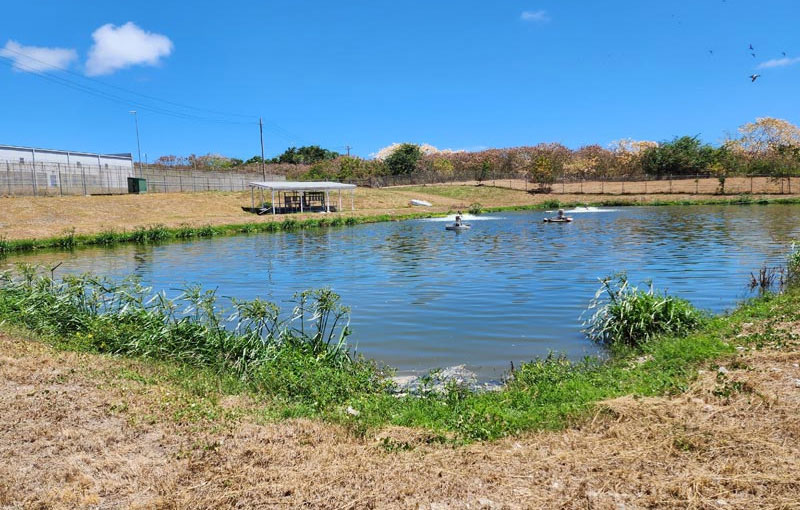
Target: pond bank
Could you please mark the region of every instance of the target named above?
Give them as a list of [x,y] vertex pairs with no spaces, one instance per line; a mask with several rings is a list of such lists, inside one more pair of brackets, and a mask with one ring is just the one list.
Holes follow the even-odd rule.
[[[17,280],[0,281],[0,320],[9,326],[24,327],[63,349],[122,355],[158,363],[178,363],[193,380],[201,379],[223,393],[251,395],[260,399],[273,415],[318,417],[362,431],[392,425],[427,428],[444,440],[456,442],[493,439],[532,430],[559,429],[584,418],[600,400],[627,395],[652,396],[679,393],[687,388],[704,362],[737,352],[735,348],[796,341],[794,333],[774,328],[751,332],[752,320],[798,320],[800,292],[795,289],[778,296],[769,295],[745,304],[730,315],[715,317],[699,330],[684,337],[668,337],[645,343],[640,349],[613,354],[607,359],[590,357],[574,362],[555,354],[516,366],[507,383],[496,391],[473,392],[461,372],[442,382],[442,372],[419,380],[413,393],[398,391],[388,381],[393,372],[362,358],[349,355],[342,346],[347,334],[343,321],[348,311],[339,304],[337,296],[327,290],[309,292],[295,298],[290,320],[277,307],[261,300],[234,302],[234,310],[224,311],[217,308],[215,295],[190,286],[181,297],[171,300],[162,295],[150,300],[148,290],[131,283],[117,283],[88,275],[56,281],[28,270]],[[192,311],[189,316],[175,313],[185,308]],[[306,314],[313,322],[296,319]],[[236,322],[226,328],[231,316]]]
[[[426,186],[402,188],[357,190],[356,212],[346,211],[339,214],[304,214],[269,216],[258,216],[243,212],[241,208],[249,198],[241,193],[206,193],[88,197],[4,198],[0,218],[0,255],[48,249],[71,249],[82,246],[101,246],[122,243],[147,243],[196,238],[303,229],[412,219],[441,216],[458,209],[466,210],[473,204],[480,204],[485,212],[545,209],[580,205],[601,206],[800,203],[800,197],[739,196],[725,197],[710,195],[631,195],[619,196],[597,195],[532,195],[522,191],[499,188],[466,186]],[[411,198],[424,198],[434,205],[430,208],[411,207],[408,203]]]
[[[212,507],[419,508],[637,507],[670,508],[691,506],[741,508],[785,508],[796,502],[800,425],[800,353],[798,344],[800,297],[793,294],[753,302],[698,336],[715,336],[728,345],[724,355],[695,361],[687,372],[680,362],[653,377],[684,380],[670,391],[674,395],[647,397],[636,391],[599,403],[565,423],[567,429],[550,432],[520,432],[509,438],[454,448],[431,431],[401,427],[359,428],[356,422],[372,409],[352,401],[350,405],[360,416],[341,411],[336,424],[298,418],[277,411],[267,398],[251,393],[231,393],[215,376],[173,364],[57,349],[18,330],[0,334],[0,429],[6,431],[0,440],[0,505],[45,506],[56,508],[125,507]],[[468,417],[468,408],[457,398],[447,403]],[[505,406],[513,406],[515,396],[506,394]],[[479,411],[496,417],[491,407]],[[565,410],[577,409],[564,399]]]

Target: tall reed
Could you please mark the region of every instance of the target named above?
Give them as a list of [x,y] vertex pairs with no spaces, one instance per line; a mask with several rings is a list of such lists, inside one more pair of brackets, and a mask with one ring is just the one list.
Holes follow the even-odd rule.
[[664,293],[656,293],[651,282],[646,290],[631,285],[625,274],[621,273],[601,280],[601,286],[591,302],[587,312],[596,310],[590,318],[584,322],[584,331],[591,340],[610,347],[637,348],[660,335],[683,335],[699,327],[703,322],[705,316],[687,301]]
[[0,275],[0,319],[67,340],[70,346],[100,352],[167,360],[234,374],[255,389],[318,405],[341,401],[354,394],[377,391],[385,385],[377,367],[357,356],[346,346],[349,329],[349,309],[341,305],[338,295],[327,288],[296,293],[291,314],[284,314],[276,304],[263,300],[230,300],[229,309],[221,307],[215,290],[205,290],[198,286],[188,286],[176,297],[170,298],[163,292],[154,293],[133,277],[119,282],[89,274],[64,276],[60,281],[41,274],[32,266],[21,266],[14,276],[9,271]]

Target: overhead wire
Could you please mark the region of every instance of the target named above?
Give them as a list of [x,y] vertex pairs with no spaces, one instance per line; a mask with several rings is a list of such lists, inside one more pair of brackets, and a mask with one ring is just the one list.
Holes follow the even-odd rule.
[[[192,110],[210,113],[217,115],[253,119],[255,115],[220,111],[211,109],[193,106],[165,99],[131,90],[123,87],[104,82],[104,81],[77,73],[67,68],[46,62],[21,52],[5,47],[4,51],[12,53],[31,61],[37,62],[44,65],[48,68],[62,72],[76,77],[82,80],[90,81],[106,87],[114,89],[130,94],[182,108]],[[2,57],[13,62],[18,66],[23,65],[18,61],[3,55]],[[28,69],[32,72],[38,72],[34,69],[32,70]]]
[[[14,68],[29,72],[44,80],[103,99],[153,113],[170,117],[201,122],[235,125],[259,125],[257,120],[245,121],[205,116],[146,103],[100,89],[77,81],[26,65],[19,60],[0,54],[0,61]],[[187,110],[210,113],[214,115],[254,119],[254,116],[193,106],[164,99],[141,93],[122,87],[106,83],[100,80],[82,75],[60,66],[53,65],[26,54],[6,47],[4,50],[44,65],[51,69],[119,91]],[[268,120],[262,124],[274,133],[291,142],[303,141],[303,138]]]

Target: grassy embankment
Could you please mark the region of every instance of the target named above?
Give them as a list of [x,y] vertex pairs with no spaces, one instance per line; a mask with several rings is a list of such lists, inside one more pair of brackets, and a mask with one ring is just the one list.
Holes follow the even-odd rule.
[[[292,417],[320,417],[360,432],[389,424],[430,429],[436,441],[465,441],[493,439],[530,430],[559,429],[589,416],[598,401],[623,395],[646,396],[675,394],[686,390],[702,363],[734,353],[737,345],[780,344],[785,335],[774,329],[740,336],[744,324],[759,318],[779,317],[792,321],[800,320],[800,293],[793,289],[781,295],[767,295],[746,304],[730,315],[702,320],[679,299],[664,308],[665,299],[634,290],[623,306],[617,306],[625,291],[613,293],[604,321],[595,322],[594,338],[612,345],[612,355],[607,361],[591,357],[576,363],[554,356],[521,365],[500,392],[475,392],[453,383],[442,392],[424,389],[415,395],[393,395],[386,369],[355,355],[346,348],[347,311],[329,291],[298,294],[290,319],[272,304],[261,301],[233,302],[228,312],[219,310],[214,293],[191,287],[175,302],[160,294],[152,297],[135,283],[116,283],[88,276],[66,278],[60,283],[26,269],[18,280],[5,279],[0,287],[0,320],[8,326],[21,328],[62,349],[139,358],[173,367],[168,372],[196,395],[212,401],[223,395],[245,394],[258,401],[262,416],[269,419]],[[630,331],[644,319],[655,326],[644,331],[651,340],[642,342],[639,330],[635,342],[620,341],[619,331]],[[734,384],[724,391],[740,391]]]
[[163,225],[153,225],[135,228],[128,231],[120,231],[110,230],[93,234],[77,234],[72,231],[64,235],[38,239],[19,239],[11,240],[0,237],[0,255],[50,249],[70,249],[87,246],[110,246],[123,243],[133,243],[142,244],[181,240],[268,232],[291,231],[315,228],[336,227],[388,221],[399,221],[434,217],[435,213],[410,213],[399,215],[349,216],[296,219],[287,216],[281,221],[272,221],[219,225],[167,227]]
[[[245,213],[239,208],[249,197],[239,193],[221,193],[151,196],[100,197],[73,197],[33,199],[8,199],[8,206],[0,214],[4,235],[0,235],[0,255],[47,249],[69,249],[85,246],[105,246],[120,243],[150,243],[174,240],[327,227],[431,217],[459,209],[466,210],[472,205],[486,212],[510,210],[533,210],[582,205],[603,206],[721,204],[777,204],[800,203],[797,197],[772,198],[745,195],[729,198],[700,195],[688,199],[683,196],[661,196],[658,200],[644,194],[610,198],[602,195],[561,195],[558,200],[546,195],[531,195],[523,191],[489,187],[443,185],[439,186],[413,186],[380,190],[359,190],[357,196],[358,211],[321,217],[317,215],[282,215],[278,220]],[[407,200],[417,197],[430,200],[435,206],[430,210],[411,209]]]

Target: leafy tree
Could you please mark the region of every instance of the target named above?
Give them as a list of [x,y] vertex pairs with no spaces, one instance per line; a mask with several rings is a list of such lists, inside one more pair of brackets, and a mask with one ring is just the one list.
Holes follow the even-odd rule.
[[712,164],[718,161],[717,149],[707,144],[702,144],[697,137],[683,136],[668,142],[664,142],[655,147],[648,148],[643,153],[641,161],[642,168],[646,174],[653,175],[660,177],[668,175],[689,175],[707,172]]
[[405,175],[413,173],[416,169],[417,163],[422,156],[422,152],[419,146],[414,144],[403,143],[385,159],[385,164],[391,175]]
[[769,117],[759,118],[754,122],[742,125],[739,129],[740,137],[727,140],[725,146],[733,155],[739,169],[742,173],[761,175],[770,175],[776,178],[796,174],[800,168],[800,128],[784,120]]
[[262,160],[261,156],[260,155],[256,155],[249,159],[244,162],[244,165],[246,165],[261,164]]
[[[276,163],[305,164],[313,164],[323,161],[337,159],[340,155],[339,153],[322,148],[316,145],[304,146],[299,148],[291,147],[275,158],[270,161]],[[258,161],[260,162],[260,157]]]
[[737,150],[751,154],[764,154],[780,151],[782,147],[793,147],[800,148],[800,127],[796,126],[785,120],[768,117],[762,117],[751,123],[747,123],[739,127],[740,137],[728,141],[727,143],[733,150]]

